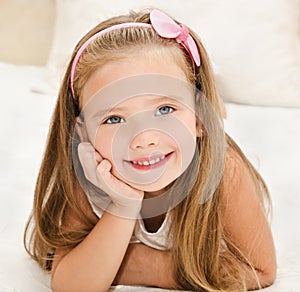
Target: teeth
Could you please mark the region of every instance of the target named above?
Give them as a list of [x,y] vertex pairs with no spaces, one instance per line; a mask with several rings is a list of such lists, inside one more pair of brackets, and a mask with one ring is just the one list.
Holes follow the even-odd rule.
[[162,156],[155,159],[153,159],[149,161],[145,160],[146,161],[132,161],[133,164],[138,165],[144,166],[155,165],[153,164],[157,163],[162,160],[165,159],[165,155],[162,155]]

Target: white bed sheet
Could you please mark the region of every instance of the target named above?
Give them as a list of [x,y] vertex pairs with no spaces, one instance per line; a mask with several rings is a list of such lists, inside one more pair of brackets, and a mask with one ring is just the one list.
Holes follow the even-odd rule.
[[[18,66],[0,63],[1,106],[2,110],[0,128],[1,139],[0,150],[0,292],[18,291],[25,292],[39,292],[50,291],[50,281],[49,276],[40,270],[37,265],[28,257],[23,248],[22,240],[23,230],[32,205],[34,185],[39,166],[41,161],[48,127],[55,100],[53,95],[41,94],[31,90],[38,87],[48,87],[42,80],[46,69],[40,67]],[[300,277],[300,237],[298,223],[300,219],[299,211],[300,205],[300,177],[299,173],[300,153],[300,109],[261,107],[227,104],[228,117],[225,123],[225,128],[236,140],[264,176],[271,190],[274,208],[274,216],[272,226],[278,258],[278,275],[275,284],[264,291],[289,292],[300,291],[298,284]],[[145,291],[145,288],[119,286],[112,289],[118,291]],[[147,291],[158,291],[162,289],[147,288]]]

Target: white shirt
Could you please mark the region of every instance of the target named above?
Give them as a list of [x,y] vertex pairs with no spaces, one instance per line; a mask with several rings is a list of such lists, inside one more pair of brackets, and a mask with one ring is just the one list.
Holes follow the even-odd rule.
[[155,232],[153,233],[146,230],[143,220],[139,218],[136,223],[134,231],[130,242],[132,243],[136,243],[140,242],[146,245],[159,250],[167,250],[171,248],[171,243],[167,241],[167,236],[169,232],[170,226],[170,214],[168,211],[162,224],[159,229]]
[[[171,217],[169,212],[167,212],[164,220],[162,224],[159,229],[155,232],[153,233],[146,230],[143,219],[139,218],[136,223],[130,242],[131,243],[142,243],[150,247],[160,250],[168,250],[172,247],[170,242],[168,244],[167,239],[170,227],[170,223]],[[103,212],[102,210],[93,208],[94,211],[96,215],[100,218],[102,217]],[[170,241],[172,241],[171,237]]]

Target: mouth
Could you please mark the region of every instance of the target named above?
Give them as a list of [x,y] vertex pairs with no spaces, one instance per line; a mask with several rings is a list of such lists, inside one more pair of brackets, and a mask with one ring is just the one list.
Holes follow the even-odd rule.
[[164,155],[158,155],[147,158],[143,158],[135,160],[125,161],[128,162],[134,168],[140,170],[147,170],[159,167],[165,164],[171,157],[174,152],[171,152]]

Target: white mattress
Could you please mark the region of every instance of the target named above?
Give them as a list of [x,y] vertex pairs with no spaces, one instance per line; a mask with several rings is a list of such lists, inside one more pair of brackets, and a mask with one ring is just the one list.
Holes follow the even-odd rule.
[[[39,292],[50,291],[50,280],[48,275],[41,271],[35,263],[25,253],[22,242],[23,229],[31,208],[35,180],[42,157],[49,121],[56,98],[50,94],[42,94],[32,91],[33,88],[46,88],[47,84],[43,80],[45,68],[12,65],[0,63],[1,106],[2,110],[0,128],[1,139],[0,152],[0,292],[14,291],[31,292]],[[272,226],[278,258],[278,275],[275,284],[264,291],[272,291],[300,291],[298,284],[300,277],[300,237],[298,223],[300,219],[300,177],[299,173],[300,157],[300,109],[261,107],[227,104],[228,117],[224,124],[228,132],[232,135],[258,168],[265,178],[270,188],[273,200],[274,210],[274,216]],[[146,290],[145,288],[117,286],[114,290],[121,291]],[[148,288],[147,290],[160,291],[160,289]]]

